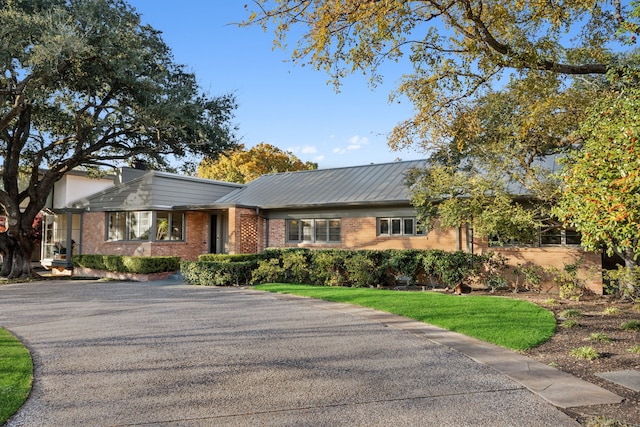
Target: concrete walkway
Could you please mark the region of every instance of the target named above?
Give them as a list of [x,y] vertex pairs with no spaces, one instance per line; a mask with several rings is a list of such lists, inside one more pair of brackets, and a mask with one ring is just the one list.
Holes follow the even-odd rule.
[[577,426],[576,422],[548,402],[561,407],[619,402],[615,395],[515,353],[430,326],[388,314],[350,306],[250,290],[195,287],[173,282],[128,283],[68,280],[39,283],[0,285],[0,324],[20,338],[32,351],[36,372],[32,396],[7,426],[72,426],[151,425],[174,426],[248,425],[451,426]]

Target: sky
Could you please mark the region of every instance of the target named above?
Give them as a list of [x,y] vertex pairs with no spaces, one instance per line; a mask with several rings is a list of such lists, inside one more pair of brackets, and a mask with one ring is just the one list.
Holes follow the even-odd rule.
[[140,15],[143,22],[162,32],[165,43],[172,49],[176,63],[183,64],[195,75],[203,91],[212,96],[219,96],[230,93],[234,95],[238,104],[233,122],[239,128],[237,135],[247,148],[263,142],[291,152],[302,160],[316,162],[321,169],[424,158],[423,154],[415,150],[393,151],[387,146],[387,136],[395,125],[413,115],[412,106],[407,102],[389,105],[388,96],[405,70],[393,67],[384,76],[384,84],[372,89],[368,85],[367,75],[348,76],[338,94],[330,82],[328,74],[290,62],[290,52],[273,49],[274,33],[264,32],[260,27],[241,28],[231,24],[245,19],[249,16],[244,6],[251,0],[185,0],[181,2],[162,0],[128,0]]

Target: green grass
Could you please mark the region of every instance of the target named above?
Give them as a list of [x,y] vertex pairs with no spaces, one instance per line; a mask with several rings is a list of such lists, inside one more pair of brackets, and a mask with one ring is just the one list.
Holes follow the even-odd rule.
[[485,296],[458,296],[427,292],[404,292],[366,288],[328,287],[287,284],[266,284],[256,286],[257,289],[273,292],[293,294],[331,301],[354,304],[396,314],[467,335],[508,348],[518,350],[526,350],[546,341],[552,337],[556,329],[556,323],[553,313],[530,302],[514,299]]
[[27,398],[31,389],[33,378],[33,369],[32,360],[28,350],[24,347],[20,341],[3,328],[0,328],[0,425],[2,425],[20,408]]

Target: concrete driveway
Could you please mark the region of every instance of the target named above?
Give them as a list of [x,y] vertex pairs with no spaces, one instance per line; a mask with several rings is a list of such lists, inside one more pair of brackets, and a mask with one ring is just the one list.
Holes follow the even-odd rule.
[[251,290],[188,286],[179,282],[129,283],[128,282],[69,281],[0,285],[0,324],[20,338],[31,350],[35,364],[35,381],[31,397],[20,411],[9,421],[8,426],[127,426],[150,425],[173,426],[271,426],[576,426],[576,422],[537,395],[493,369],[441,344],[336,307],[332,304],[275,295]]

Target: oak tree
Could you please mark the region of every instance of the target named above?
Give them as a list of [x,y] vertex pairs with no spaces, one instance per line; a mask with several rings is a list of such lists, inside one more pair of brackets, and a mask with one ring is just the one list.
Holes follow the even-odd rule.
[[[169,155],[185,161],[203,155],[212,157],[234,144],[234,129],[230,122],[235,104],[233,96],[210,97],[200,90],[192,73],[187,72],[184,66],[174,62],[171,51],[154,28],[142,24],[138,13],[123,0],[0,0],[0,153],[3,163],[0,203],[8,219],[8,231],[2,240],[16,243],[4,245],[5,252],[2,275],[15,277],[31,275],[32,225],[35,217],[43,207],[54,183],[66,173],[77,167],[100,168],[138,159],[159,168],[169,168]],[[17,177],[22,171],[28,175],[28,187],[20,188]]]

